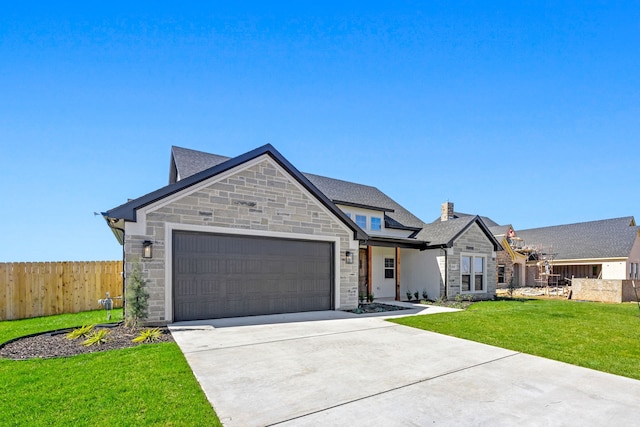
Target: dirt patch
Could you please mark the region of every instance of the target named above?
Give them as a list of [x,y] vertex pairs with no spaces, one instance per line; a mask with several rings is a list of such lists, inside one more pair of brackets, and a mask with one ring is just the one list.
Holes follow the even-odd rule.
[[529,287],[515,288],[510,296],[509,289],[496,289],[496,297],[530,298],[552,298],[557,299],[564,298],[568,298],[571,288],[567,286],[563,287],[553,287]]
[[[138,346],[143,344],[131,342],[144,328],[130,329],[121,324],[115,326],[103,327],[110,331],[107,342],[90,346],[82,345],[83,338],[72,340],[67,339],[64,332],[45,333],[33,336],[20,338],[6,343],[0,347],[0,357],[17,360],[22,360],[36,358],[44,358],[63,357]],[[174,342],[173,338],[167,328],[159,328],[162,333],[158,342]]]

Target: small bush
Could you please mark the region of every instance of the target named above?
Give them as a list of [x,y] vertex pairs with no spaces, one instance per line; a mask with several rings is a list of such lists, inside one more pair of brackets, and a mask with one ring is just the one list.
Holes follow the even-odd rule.
[[419,291],[416,290],[413,294],[414,297],[417,302],[419,299]]
[[90,334],[86,340],[81,343],[85,346],[100,345],[105,343],[108,341],[108,337],[111,332],[107,329],[102,329],[95,331],[91,334]]
[[428,294],[426,289],[425,288],[422,292],[422,296],[424,300],[427,300],[428,298]]
[[141,331],[137,337],[131,341],[138,343],[144,342],[145,343],[155,342],[159,340],[163,332],[158,328],[154,328],[152,329],[148,328]]
[[408,302],[409,300],[410,302],[412,298],[412,294],[411,291],[407,291],[406,294]]
[[80,327],[73,330],[65,335],[66,338],[70,340],[81,338],[87,338],[90,334],[95,326],[96,325],[84,325]]
[[146,284],[141,272],[139,264],[134,264],[132,274],[127,278],[125,294],[125,323],[127,327],[135,327],[142,321],[147,318],[148,301],[149,295],[145,288]]

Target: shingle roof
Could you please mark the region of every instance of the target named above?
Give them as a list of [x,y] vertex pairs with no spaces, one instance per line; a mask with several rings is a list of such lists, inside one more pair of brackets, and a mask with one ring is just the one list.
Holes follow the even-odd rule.
[[470,227],[473,223],[477,223],[487,236],[487,237],[493,244],[495,250],[502,250],[501,246],[479,216],[464,216],[456,218],[450,219],[446,221],[439,221],[423,225],[425,227],[415,236],[419,239],[428,241],[430,247],[435,247],[439,246],[446,247],[451,247],[456,239]]
[[[172,155],[170,177],[170,183],[174,183],[180,179],[183,179],[214,166],[218,165],[231,159],[230,157],[211,154],[172,145],[171,149]],[[175,166],[177,173],[177,176],[173,169]]]
[[378,189],[374,187],[306,173],[303,174],[328,197],[336,203],[345,202],[366,207],[371,207],[386,211],[385,214],[386,226],[392,228],[412,228],[417,230],[423,227],[423,222],[418,218],[388,196]]
[[[312,174],[302,173],[310,181],[326,196],[335,203],[345,202],[349,204],[377,209],[385,212],[386,227],[418,230],[423,227],[423,222],[381,191],[374,187]],[[214,166],[221,164],[232,158],[174,146],[172,150],[172,174],[175,166],[178,176],[183,179]]]
[[618,218],[546,227],[523,230],[518,230],[518,236],[524,240],[525,245],[532,248],[541,247],[548,252],[553,253],[556,260],[571,259],[586,259],[620,257],[628,257],[639,232],[639,227],[635,226],[635,220],[632,216]]
[[502,236],[507,234],[512,229],[512,225],[510,224],[506,224],[508,225],[503,225],[489,226],[489,229],[494,236]]
[[[497,227],[500,225],[491,219],[487,217],[482,216],[480,217],[484,223],[487,227]],[[472,218],[476,216],[476,215],[458,212],[454,212],[453,217],[453,219],[464,218]],[[441,217],[439,217],[432,222],[437,223],[441,222]]]

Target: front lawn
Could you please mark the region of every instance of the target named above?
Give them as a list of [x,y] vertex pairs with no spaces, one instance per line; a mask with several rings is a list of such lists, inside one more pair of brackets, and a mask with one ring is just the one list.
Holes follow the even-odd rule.
[[[221,425],[190,369],[178,346],[174,343],[159,343],[64,358],[17,361],[0,359],[0,418],[3,424],[19,426],[118,425],[217,426]],[[0,342],[28,334],[92,323],[102,323],[106,320],[104,310],[68,315],[0,322]]]
[[580,302],[561,300],[500,300],[475,303],[465,311],[394,319],[389,321],[401,324],[543,357],[640,380],[640,322],[638,307],[634,304],[611,304]]

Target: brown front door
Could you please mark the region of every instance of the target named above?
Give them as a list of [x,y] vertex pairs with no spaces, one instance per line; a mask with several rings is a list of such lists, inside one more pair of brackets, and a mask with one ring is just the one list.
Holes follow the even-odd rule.
[[368,285],[367,281],[368,275],[368,269],[367,262],[368,264],[367,249],[360,249],[359,252],[359,295],[363,295],[366,299],[368,292]]

